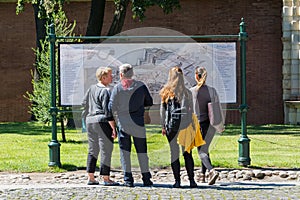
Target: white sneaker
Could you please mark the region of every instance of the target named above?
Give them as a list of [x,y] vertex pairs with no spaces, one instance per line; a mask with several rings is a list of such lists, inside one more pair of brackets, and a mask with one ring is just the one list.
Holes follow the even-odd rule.
[[213,169],[209,172],[209,174],[208,185],[212,185],[215,184],[216,181],[219,176],[219,172],[218,172]]

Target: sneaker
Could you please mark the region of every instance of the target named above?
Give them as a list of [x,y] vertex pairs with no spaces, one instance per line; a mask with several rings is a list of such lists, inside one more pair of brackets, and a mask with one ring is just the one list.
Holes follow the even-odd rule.
[[190,188],[197,188],[198,186],[194,180],[190,180]]
[[123,186],[128,187],[134,187],[134,186],[133,182],[128,181],[125,181],[124,185],[123,183]]
[[95,180],[96,181],[90,181],[90,179],[87,183],[87,185],[99,185],[99,182]]
[[208,185],[212,185],[215,184],[216,181],[219,176],[219,173],[213,169],[213,171],[212,169],[209,173],[209,176]]
[[120,183],[116,182],[109,180],[111,181],[104,181],[103,184],[105,186],[118,186],[119,184]]
[[174,185],[173,183],[173,188],[181,188],[180,181],[176,181]]

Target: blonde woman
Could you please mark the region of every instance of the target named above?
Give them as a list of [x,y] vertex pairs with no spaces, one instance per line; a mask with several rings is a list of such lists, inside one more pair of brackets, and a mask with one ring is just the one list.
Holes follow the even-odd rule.
[[115,182],[110,179],[110,172],[111,160],[113,148],[113,141],[117,136],[115,126],[115,124],[112,113],[108,110],[108,105],[110,97],[110,90],[109,85],[112,81],[112,69],[108,67],[99,67],[96,72],[96,76],[98,83],[91,86],[86,93],[82,105],[84,106],[84,110],[87,115],[85,116],[85,120],[87,132],[89,149],[88,148],[87,165],[88,181],[87,185],[98,185],[99,183],[95,178],[94,174],[96,169],[96,165],[98,158],[99,152],[101,152],[100,170],[100,174],[103,179],[103,184],[106,186],[112,186],[119,185],[119,183]]
[[[210,159],[209,152],[209,146],[213,138],[216,131],[214,127],[210,125],[210,122],[208,112],[208,104],[214,100],[215,102],[219,102],[219,98],[215,88],[206,85],[207,72],[204,67],[197,67],[195,71],[195,78],[197,85],[191,88],[193,96],[194,107],[194,112],[197,116],[198,120],[200,124],[202,136],[206,143],[205,145],[198,147],[198,153],[200,158],[202,162],[202,182],[205,182],[205,174],[207,169],[209,173],[208,180],[208,184],[213,185],[216,181],[219,175],[219,174],[213,167]],[[218,132],[222,132],[222,130]]]
[[[181,188],[180,171],[180,163],[179,158],[180,150],[179,145],[177,142],[178,135],[184,124],[182,118],[179,129],[175,131],[169,128],[170,118],[168,112],[168,106],[170,102],[175,101],[182,105],[181,106],[185,105],[187,112],[192,112],[192,96],[191,92],[185,87],[183,73],[181,67],[175,66],[169,70],[169,75],[167,83],[163,87],[160,92],[161,100],[160,112],[162,128],[162,135],[166,136],[169,143],[171,154],[171,166],[172,170],[175,180],[174,188]],[[183,146],[181,146],[185,162],[185,165],[189,179],[190,183],[190,187],[194,188],[198,186],[197,185],[194,179],[194,161],[192,155],[192,151],[188,152],[185,151]]]

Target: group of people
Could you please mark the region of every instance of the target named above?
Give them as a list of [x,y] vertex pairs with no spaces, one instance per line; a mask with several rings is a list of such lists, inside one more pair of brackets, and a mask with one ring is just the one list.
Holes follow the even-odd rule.
[[[147,152],[147,145],[144,115],[145,109],[149,109],[153,104],[153,100],[147,87],[143,82],[133,79],[133,67],[129,64],[124,64],[119,67],[119,75],[120,81],[112,88],[109,86],[112,81],[112,69],[108,67],[101,67],[97,69],[96,74],[98,83],[91,86],[86,93],[83,100],[84,112],[83,118],[85,120],[89,146],[87,160],[88,185],[98,185],[99,181],[96,180],[94,175],[99,154],[101,152],[100,169],[100,175],[105,186],[115,186],[120,184],[110,179],[110,170],[114,139],[118,138],[121,163],[124,174],[124,186],[130,187],[134,187],[134,180],[131,169],[131,154],[132,140],[135,147],[142,176],[143,186],[152,186],[151,175],[149,168],[149,160]],[[171,157],[171,166],[175,181],[173,187],[177,188],[181,187],[180,172],[180,145],[185,161],[185,165],[190,182],[190,188],[198,187],[194,179],[194,162],[191,148],[187,148],[184,144],[178,144],[178,139],[180,138],[181,130],[187,127],[181,127],[175,131],[168,128],[168,105],[172,100],[176,100],[186,107],[186,111],[194,114],[198,132],[205,142],[197,145],[198,153],[202,163],[202,182],[205,182],[205,174],[208,169],[208,185],[214,184],[218,177],[218,172],[213,169],[209,155],[209,146],[214,136],[215,130],[210,124],[208,115],[207,104],[212,101],[209,94],[215,94],[215,100],[219,100],[215,88],[205,85],[207,74],[205,67],[197,67],[195,73],[195,78],[197,85],[189,89],[185,88],[183,73],[181,67],[175,66],[169,70],[169,75],[168,80],[160,92],[161,100],[160,113],[162,129],[162,135],[166,136],[170,147]]]

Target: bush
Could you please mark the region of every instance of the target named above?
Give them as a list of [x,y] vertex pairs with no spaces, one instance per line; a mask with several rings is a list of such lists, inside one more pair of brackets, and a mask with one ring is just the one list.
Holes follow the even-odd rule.
[[[43,41],[41,41],[41,50],[36,49],[34,51],[36,58],[36,62],[35,67],[36,73],[32,72],[32,78],[33,92],[27,92],[25,96],[32,104],[30,107],[30,112],[35,116],[36,120],[40,122],[47,123],[51,121],[51,115],[49,111],[51,104],[51,79],[50,75],[51,71],[50,66],[50,50],[49,46],[50,44],[47,38]],[[74,22],[70,24],[62,8],[59,8],[59,10],[51,15],[55,26],[56,35],[63,36],[68,36],[73,35],[73,31],[75,27],[76,23]],[[58,74],[55,74],[56,78],[56,96],[58,96]],[[58,65],[58,56],[56,52],[55,57],[56,68]],[[66,114],[60,113],[58,117],[67,117]],[[49,28],[47,25],[47,32],[49,32]],[[38,74],[38,77],[35,77],[35,74]]]

